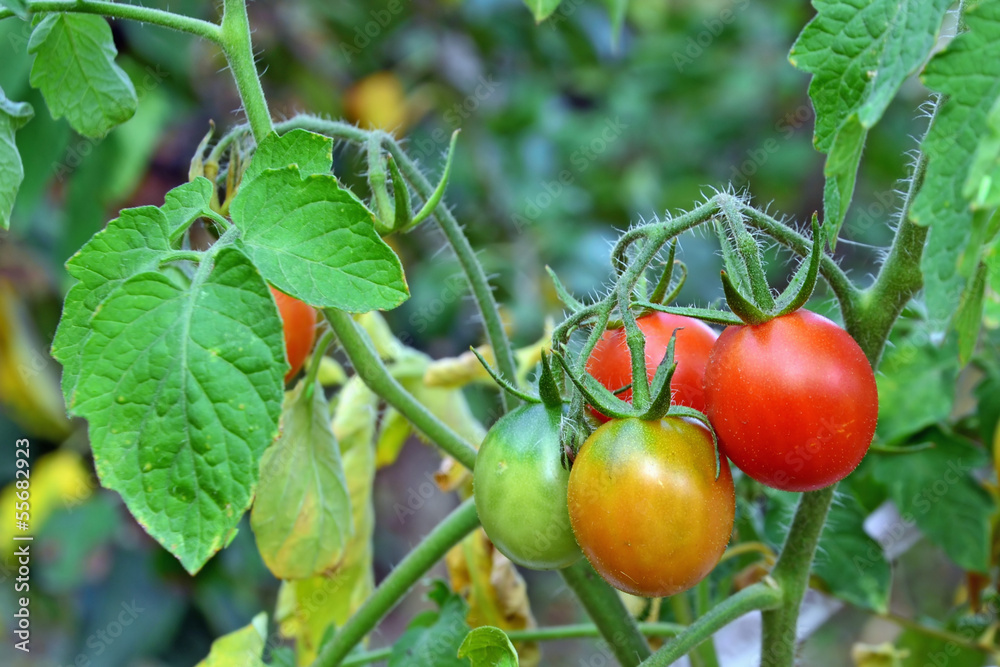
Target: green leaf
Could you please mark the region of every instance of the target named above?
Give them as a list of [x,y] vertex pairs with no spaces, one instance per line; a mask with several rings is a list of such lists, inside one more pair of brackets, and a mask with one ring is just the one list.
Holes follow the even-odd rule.
[[297,166],[303,175],[322,174],[329,174],[332,167],[332,154],[333,142],[331,138],[301,129],[297,129],[280,136],[273,133],[267,136],[258,146],[250,163],[243,175],[241,185],[247,184],[268,169],[280,169],[291,166]]
[[1000,96],[994,102],[986,117],[986,132],[979,138],[979,144],[974,153],[968,175],[962,190],[963,196],[970,201],[973,209],[992,208],[1000,205]]
[[946,11],[953,0],[812,0],[818,14],[805,28],[791,49],[789,60],[797,69],[814,74],[808,91],[816,110],[815,147],[822,152],[830,152],[839,131],[852,115],[865,132],[876,124],[904,81],[919,68],[935,43]]
[[860,125],[856,116],[852,115],[840,128],[832,145],[824,170],[825,181],[823,202],[824,208],[824,219],[823,224],[831,249],[835,247],[838,236],[852,199],[858,170],[867,134],[867,130]]
[[923,183],[910,211],[912,222],[931,227],[921,264],[925,279],[925,295],[928,312],[937,329],[944,330],[956,309],[964,289],[975,268],[980,247],[972,244],[973,210],[964,192],[982,136],[989,137],[988,116],[1000,94],[1000,3],[984,2],[965,14],[968,31],[959,35],[926,66],[922,79],[928,87],[946,96],[921,147],[928,160]]
[[395,308],[409,296],[399,259],[375,231],[371,215],[350,193],[341,189],[332,175],[310,175],[303,178],[296,167],[267,170],[241,189],[229,208],[233,221],[243,234],[239,244],[268,281],[281,290],[315,307],[333,307],[352,312]]
[[244,254],[229,246],[203,261],[190,285],[182,287],[162,273],[145,272],[132,276],[111,293],[91,319],[92,332],[82,349],[73,413],[88,419],[96,468],[103,485],[119,492],[135,518],[193,574],[224,545],[252,500],[262,453],[278,434],[284,371],[284,342],[281,321],[266,283]]
[[54,118],[65,116],[74,130],[86,136],[98,138],[133,116],[138,103],[135,89],[127,74],[113,62],[117,53],[110,27],[104,18],[86,14],[57,13],[46,15],[35,28],[29,41],[28,52],[35,55],[30,77],[31,85],[41,90]]
[[879,418],[876,430],[877,439],[883,443],[895,443],[929,426],[947,420],[955,400],[954,388],[958,370],[957,355],[952,347],[939,348],[927,341],[926,334],[895,339],[886,352],[876,377],[879,397]]
[[121,211],[120,217],[112,221],[70,258],[66,265],[69,274],[81,282],[71,288],[65,299],[63,311],[52,346],[52,356],[64,366],[62,386],[68,408],[72,410],[76,401],[74,395],[81,368],[80,354],[92,334],[90,320],[106,298],[125,280],[141,272],[155,270],[162,256],[171,249],[170,237],[171,225],[165,214],[157,207],[145,206]]
[[165,194],[165,203],[161,208],[167,218],[171,231],[188,225],[211,209],[210,205],[213,186],[210,180],[200,176],[194,180],[177,187]]
[[262,659],[267,637],[267,613],[261,612],[245,627],[216,639],[213,643],[208,656],[195,667],[265,667]]
[[260,479],[251,518],[251,526],[256,537],[258,548],[268,568],[280,579],[305,579],[334,569],[340,561],[347,541],[352,532],[352,519],[349,495],[339,448],[331,426],[328,406],[321,387],[316,383],[310,396],[306,396],[306,382],[300,382],[285,398],[282,433],[276,442],[264,452],[260,466]]
[[18,18],[25,20],[28,18],[29,14],[26,0],[0,0],[0,6],[6,7],[12,11]]
[[992,328],[1000,328],[1000,242],[996,242],[983,254],[983,260],[988,268],[987,283],[988,287],[984,309],[984,322]]
[[450,592],[440,580],[427,596],[439,604],[440,611],[426,612],[415,617],[411,622],[408,628],[395,644],[388,661],[388,667],[469,667],[470,661],[458,657],[459,649],[470,629],[466,621],[467,605],[461,597]]
[[15,142],[15,132],[26,124],[33,116],[33,110],[30,104],[11,102],[0,87],[0,229],[9,229],[10,219],[17,191],[24,177],[24,171],[20,155]]
[[813,75],[808,91],[816,112],[814,144],[818,151],[830,154],[824,170],[826,181],[824,192],[824,228],[833,247],[852,198],[858,166],[868,130],[877,123],[905,80],[919,68],[934,45],[951,0],[813,0],[818,15],[808,24],[792,47],[789,58],[794,66]]
[[550,16],[556,10],[560,4],[562,0],[524,0],[525,4],[531,11],[536,23],[540,23]]
[[[952,641],[938,638],[920,630],[910,629],[905,629],[895,641],[896,647],[901,651],[905,651],[909,654],[902,659],[902,667],[927,667],[932,666],[936,663],[952,667],[980,667],[993,662],[988,662],[989,656],[985,653],[979,650],[958,645]],[[973,640],[976,635],[968,635]]]
[[458,658],[469,658],[473,667],[518,667],[519,663],[517,652],[504,631],[499,628],[491,626],[483,626],[474,629],[466,636],[459,649]]
[[986,573],[989,567],[991,519],[995,506],[991,496],[970,473],[986,464],[986,456],[983,451],[961,438],[934,429],[925,440],[933,443],[935,447],[905,456],[896,456],[873,453],[875,478],[886,485],[904,520],[915,523],[929,540],[942,547],[953,561],[966,570]]
[[[848,494],[838,494],[831,508],[821,536],[813,569],[814,574],[825,583],[831,594],[852,604],[881,613],[887,611],[891,584],[891,568],[880,545],[864,532],[863,524],[867,514],[855,498]],[[775,547],[783,543],[799,494],[767,489],[768,507],[765,517],[766,536]]]
[[988,267],[985,263],[980,263],[969,286],[962,295],[962,299],[955,314],[953,325],[957,333],[960,364],[964,367],[971,359],[975,349],[982,323]]

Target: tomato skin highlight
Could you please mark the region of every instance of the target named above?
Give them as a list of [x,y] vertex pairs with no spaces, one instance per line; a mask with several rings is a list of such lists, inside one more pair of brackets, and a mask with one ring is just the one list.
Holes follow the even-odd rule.
[[316,324],[316,311],[309,305],[272,287],[271,291],[276,301],[283,324],[287,358],[291,369],[285,374],[285,383],[289,382],[301,369],[315,342]]
[[740,470],[761,483],[787,491],[813,491],[840,481],[856,468],[872,443],[878,415],[878,395],[874,374],[862,350],[848,333],[825,317],[802,309],[760,325],[729,327],[722,333],[711,355],[705,377],[707,413],[724,453]]
[[[705,412],[703,381],[706,364],[718,334],[705,323],[693,318],[658,312],[637,319],[637,323],[645,338],[645,357],[648,379],[652,379],[664,356],[672,334],[677,329],[674,355],[677,367],[671,381],[672,403],[687,406]],[[606,330],[587,362],[586,370],[612,392],[632,382],[631,359],[624,329]],[[632,392],[631,387],[617,396],[631,403]],[[593,414],[601,421],[606,422],[608,418],[592,409]]]
[[610,421],[596,430],[580,449],[571,471],[569,486],[569,508],[573,531],[585,555],[600,575],[619,590],[645,597],[665,597],[691,588],[714,568],[731,538],[735,513],[735,492],[728,462],[722,457],[719,478],[715,478],[715,451],[710,433],[702,427],[684,419],[668,417],[660,421],[645,421],[634,418]]
[[575,563],[582,555],[571,530],[567,506],[567,486],[570,472],[562,466],[562,448],[559,438],[561,411],[537,404],[519,406],[498,420],[489,431],[480,448],[474,469],[474,498],[483,528],[497,549],[515,563],[533,569],[559,569]]

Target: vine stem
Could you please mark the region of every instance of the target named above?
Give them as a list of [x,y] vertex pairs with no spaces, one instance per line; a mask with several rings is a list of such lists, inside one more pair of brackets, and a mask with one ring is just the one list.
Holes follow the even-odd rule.
[[323,649],[313,663],[313,667],[336,667],[347,655],[411,589],[421,577],[451,549],[480,524],[473,497],[465,501],[432,530],[387,576]]
[[[218,24],[177,14],[167,11],[128,4],[99,0],[28,0],[27,5],[28,13],[57,12],[93,14],[114,18],[132,20],[184,32],[198,36],[217,44],[221,44],[222,32]],[[10,18],[16,15],[10,9],[0,8],[0,19]]]
[[236,83],[241,100],[255,139],[259,142],[266,136],[274,131],[267,103],[257,71],[253,53],[251,35],[245,0],[224,0],[224,8],[221,26],[222,47]]
[[367,336],[362,333],[350,315],[340,310],[326,309],[324,313],[358,375],[368,387],[395,408],[417,428],[460,463],[470,470],[474,467],[477,452],[475,448],[418,402],[386,369]]
[[723,627],[740,617],[752,611],[771,609],[782,603],[783,598],[782,591],[772,582],[766,580],[744,589],[720,603],[702,616],[674,639],[659,650],[648,659],[641,663],[642,667],[667,667],[702,643]]
[[567,584],[572,588],[613,652],[623,667],[635,667],[650,656],[650,649],[634,618],[624,606],[620,596],[601,579],[586,559],[582,558],[574,564],[560,571]]
[[[512,642],[534,642],[556,640],[597,638],[601,636],[599,630],[595,625],[586,623],[504,631]],[[341,663],[341,667],[358,667],[389,659],[392,652],[391,646],[349,656]],[[685,626],[673,623],[661,622],[638,623],[640,630],[645,637],[672,637],[684,630]]]

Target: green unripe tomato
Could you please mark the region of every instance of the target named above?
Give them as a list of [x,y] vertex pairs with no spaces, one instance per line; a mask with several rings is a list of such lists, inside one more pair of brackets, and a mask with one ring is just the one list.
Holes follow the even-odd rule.
[[474,492],[477,509],[484,529],[495,546],[514,563],[533,569],[559,569],[575,563],[582,555],[572,533],[567,506],[567,486],[570,472],[562,466],[559,436],[561,411],[536,404],[519,407],[498,420],[490,430],[481,446],[474,469]]

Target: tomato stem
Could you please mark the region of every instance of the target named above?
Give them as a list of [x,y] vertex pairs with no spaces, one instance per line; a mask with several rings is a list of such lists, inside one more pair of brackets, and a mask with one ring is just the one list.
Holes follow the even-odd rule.
[[313,667],[336,667],[345,657],[411,589],[421,577],[453,547],[480,525],[473,497],[465,501],[432,530],[387,576],[323,649],[313,663]]
[[[28,13],[59,12],[92,14],[114,18],[131,20],[167,28],[201,37],[217,44],[221,43],[222,37],[219,25],[211,22],[181,15],[168,11],[121,3],[102,0],[58,0],[52,1],[28,0],[26,4]],[[0,6],[0,20],[15,16],[14,11]]]
[[255,139],[259,142],[274,130],[267,103],[257,71],[253,51],[249,22],[245,0],[224,0],[224,8],[221,26],[222,48],[236,83],[242,103]]

